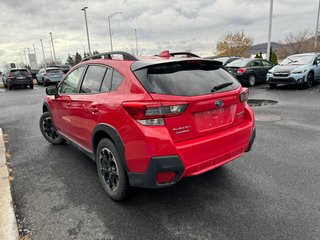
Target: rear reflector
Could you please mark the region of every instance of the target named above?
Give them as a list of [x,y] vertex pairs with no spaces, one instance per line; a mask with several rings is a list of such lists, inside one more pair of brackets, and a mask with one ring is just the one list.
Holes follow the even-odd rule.
[[246,102],[248,100],[249,94],[249,89],[245,88],[244,88],[240,95],[240,101],[242,102]]
[[156,180],[159,184],[163,184],[172,182],[172,180],[176,177],[177,173],[175,172],[158,172],[156,176]]
[[151,125],[158,126],[165,125],[164,118],[177,116],[183,113],[187,107],[187,103],[169,103],[149,102],[123,102],[123,106],[128,113],[136,120],[143,125]]

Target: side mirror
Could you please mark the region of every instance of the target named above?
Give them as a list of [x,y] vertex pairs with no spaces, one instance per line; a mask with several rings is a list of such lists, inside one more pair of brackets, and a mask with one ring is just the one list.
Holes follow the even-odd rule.
[[48,86],[46,89],[46,94],[49,95],[57,97],[58,95],[58,90],[57,86]]

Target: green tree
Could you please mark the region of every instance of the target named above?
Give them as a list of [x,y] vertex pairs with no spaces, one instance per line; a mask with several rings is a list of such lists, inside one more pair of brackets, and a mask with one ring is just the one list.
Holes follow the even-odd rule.
[[258,52],[255,56],[255,58],[261,58],[262,60],[263,56],[262,58],[262,53],[261,51],[258,55]]
[[275,65],[279,64],[278,63],[278,61],[276,53],[272,51],[272,46],[270,49],[270,56],[269,61],[273,63]]
[[81,62],[82,58],[82,57],[77,51],[76,54],[74,56],[74,65],[75,65]]
[[67,65],[74,66],[75,65],[73,57],[69,56],[71,55],[69,54],[67,59],[66,62]]

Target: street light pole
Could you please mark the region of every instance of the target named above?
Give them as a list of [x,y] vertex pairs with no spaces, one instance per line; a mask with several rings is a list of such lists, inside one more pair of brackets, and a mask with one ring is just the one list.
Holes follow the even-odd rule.
[[136,56],[138,56],[138,48],[137,35],[137,29],[134,29],[135,33],[136,49]]
[[319,0],[319,4],[318,8],[317,19],[316,28],[315,35],[314,50],[315,51],[316,51],[317,45],[318,34],[319,20],[320,6],[320,0]]
[[45,59],[45,55],[43,45],[42,39],[40,39],[42,49],[43,59],[44,64],[46,65]]
[[48,33],[50,34],[52,47],[54,57],[54,61],[56,65],[56,58],[54,46],[52,35],[52,32]]
[[269,22],[268,37],[267,53],[267,60],[270,60],[270,56],[271,40],[271,35],[272,25],[272,21],[273,5],[273,0],[270,0],[270,5],[269,18]]
[[84,11],[85,22],[86,28],[87,38],[88,44],[89,54],[92,55],[91,50],[89,36],[88,25],[87,20],[86,9],[89,7],[84,7],[80,10]]
[[108,16],[109,33],[110,38],[110,42],[111,52],[113,51],[112,38],[111,25],[110,21],[111,22],[112,17],[118,14],[120,14],[123,12],[116,12],[112,13],[112,14]]
[[53,61],[53,57],[51,45],[51,41],[49,39],[49,45],[51,58],[51,65]]

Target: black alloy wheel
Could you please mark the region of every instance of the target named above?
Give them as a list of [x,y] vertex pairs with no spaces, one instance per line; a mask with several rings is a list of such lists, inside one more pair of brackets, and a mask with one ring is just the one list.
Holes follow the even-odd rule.
[[55,145],[59,145],[64,143],[65,141],[57,132],[54,126],[51,116],[49,112],[44,112],[46,113],[43,113],[40,119],[40,121],[39,123],[41,132],[46,140],[50,143]]
[[313,72],[309,72],[307,75],[306,80],[307,81],[303,83],[304,88],[308,88],[312,87],[314,78],[314,76]]
[[105,138],[100,141],[98,147],[97,146],[96,159],[97,169],[100,181],[104,189],[110,198],[114,200],[119,201],[123,200],[126,196],[128,192],[129,188],[126,172],[125,171],[120,160],[120,157],[117,149],[113,142]]

